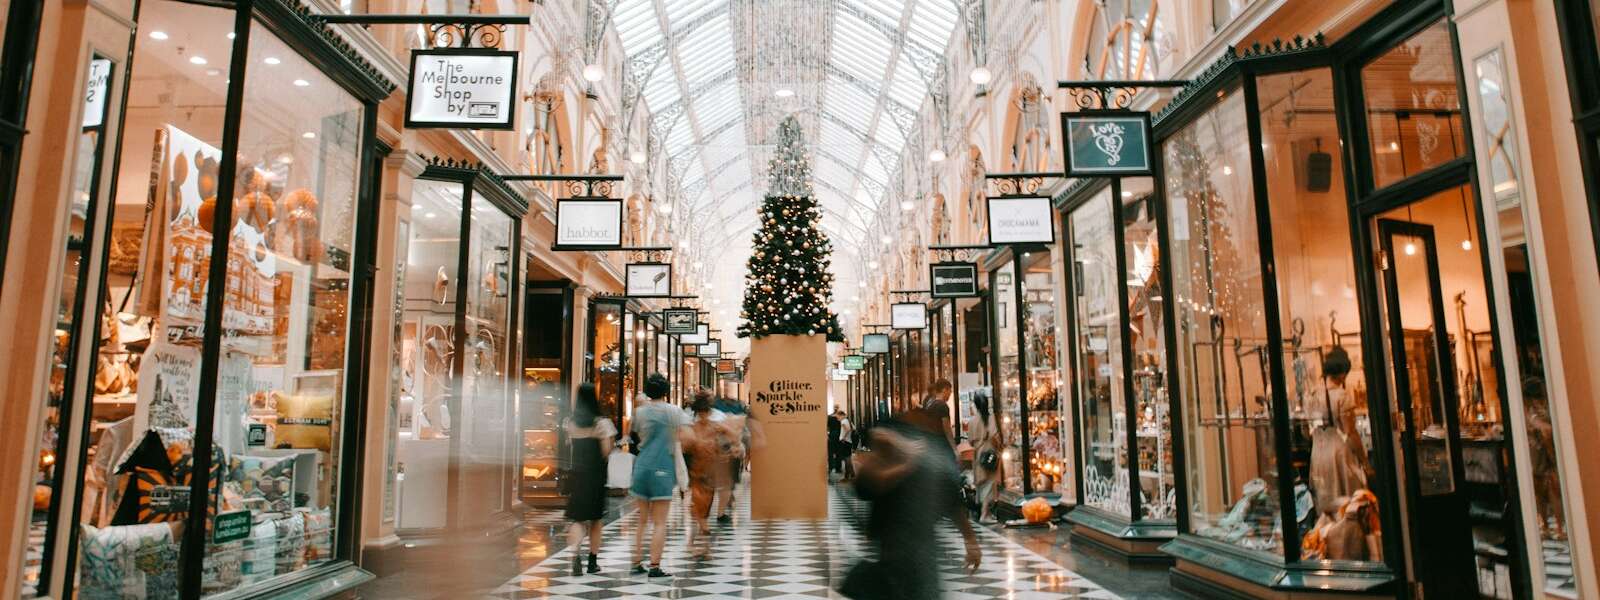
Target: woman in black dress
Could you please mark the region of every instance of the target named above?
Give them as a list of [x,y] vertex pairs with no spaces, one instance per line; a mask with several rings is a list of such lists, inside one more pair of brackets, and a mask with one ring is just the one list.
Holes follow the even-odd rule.
[[610,421],[600,416],[595,386],[589,382],[579,386],[572,418],[565,425],[571,448],[567,484],[568,500],[564,516],[572,521],[569,532],[569,543],[573,550],[572,575],[577,576],[583,573],[580,550],[586,531],[591,544],[586,564],[588,573],[598,573],[597,554],[601,545],[602,520],[606,510],[606,459],[616,439],[617,431]]

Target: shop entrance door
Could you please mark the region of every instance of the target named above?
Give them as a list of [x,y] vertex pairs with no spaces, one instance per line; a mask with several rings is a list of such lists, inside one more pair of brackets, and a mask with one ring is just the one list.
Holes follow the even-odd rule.
[[1439,249],[1433,225],[1378,217],[1377,226],[1389,362],[1397,416],[1394,434],[1401,449],[1408,504],[1413,579],[1423,587],[1419,598],[1477,598],[1468,498],[1460,485],[1462,457],[1458,415],[1460,405],[1452,340],[1442,293]]

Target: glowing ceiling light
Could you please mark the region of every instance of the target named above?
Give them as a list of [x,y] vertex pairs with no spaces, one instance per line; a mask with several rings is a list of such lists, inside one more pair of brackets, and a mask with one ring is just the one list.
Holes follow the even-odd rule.
[[149,32],[149,37],[154,40],[163,41],[169,39],[169,36],[166,32],[158,30]]
[[977,66],[970,72],[969,77],[972,82],[977,85],[987,85],[992,79],[992,73],[984,66]]
[[935,163],[945,161],[946,155],[941,149],[933,149],[928,154],[928,160]]
[[298,87],[306,87],[310,85],[309,81],[302,79],[295,79],[292,84]]
[[209,62],[204,57],[196,55],[197,56],[192,56],[188,59],[191,64],[198,65],[205,65]]
[[900,203],[901,210],[906,211],[911,211],[915,210],[916,206],[915,202],[909,200],[905,200]]
[[782,98],[788,98],[794,96],[796,92],[792,89],[787,87],[779,87],[774,92],[775,96]]
[[588,64],[583,68],[582,73],[584,80],[591,82],[598,82],[604,79],[605,73],[604,68],[597,64]]
[[647,159],[646,153],[640,150],[635,150],[630,153],[630,161],[636,164],[644,164]]

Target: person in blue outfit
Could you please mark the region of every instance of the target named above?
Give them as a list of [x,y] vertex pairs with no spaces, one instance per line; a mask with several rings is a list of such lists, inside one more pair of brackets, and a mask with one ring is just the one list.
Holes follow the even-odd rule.
[[[659,373],[650,375],[644,382],[644,391],[647,401],[634,407],[632,418],[632,430],[640,436],[639,452],[633,468],[630,492],[638,501],[639,524],[635,534],[633,554],[635,574],[646,573],[652,578],[669,577],[660,565],[665,542],[670,505],[677,485],[676,453],[680,429],[691,424],[682,410],[663,401],[671,389],[668,380]],[[648,569],[642,561],[646,531],[652,527]]]

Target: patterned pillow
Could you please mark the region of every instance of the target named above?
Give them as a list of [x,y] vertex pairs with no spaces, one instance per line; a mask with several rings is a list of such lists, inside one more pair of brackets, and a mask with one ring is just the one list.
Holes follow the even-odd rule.
[[179,545],[171,525],[162,523],[99,528],[83,524],[80,537],[79,598],[86,600],[126,600],[152,598],[177,598],[179,593]]
[[[186,437],[170,438],[161,431],[151,430],[118,469],[122,481],[117,488],[121,491],[112,525],[127,525],[182,521],[190,505],[190,491],[193,460],[192,440]],[[222,481],[225,477],[227,457],[219,445],[213,444],[209,483],[210,497],[207,514],[215,514]]]
[[305,523],[303,515],[297,512],[286,517],[276,519],[272,522],[276,528],[277,543],[275,549],[276,574],[281,575],[297,571],[306,566],[306,546]]
[[239,492],[248,505],[257,505],[260,501],[265,503],[261,510],[286,513],[293,509],[294,501],[294,478],[295,456],[269,457],[238,455],[232,458],[230,469],[231,480],[239,484]]
[[332,442],[333,414],[333,397],[329,395],[295,395],[280,398],[277,405],[278,417],[274,437],[277,448],[314,449],[330,451]]

